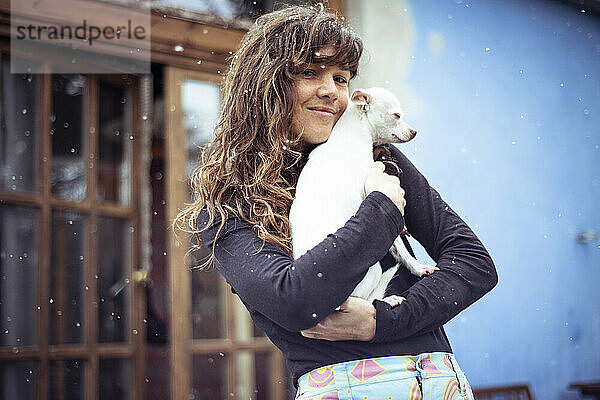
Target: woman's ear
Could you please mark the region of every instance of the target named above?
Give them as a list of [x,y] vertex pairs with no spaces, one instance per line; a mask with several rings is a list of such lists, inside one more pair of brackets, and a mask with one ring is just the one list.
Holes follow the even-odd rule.
[[370,97],[366,91],[362,89],[356,89],[358,90],[354,90],[351,96],[351,101],[357,104],[362,110],[363,111],[369,111]]

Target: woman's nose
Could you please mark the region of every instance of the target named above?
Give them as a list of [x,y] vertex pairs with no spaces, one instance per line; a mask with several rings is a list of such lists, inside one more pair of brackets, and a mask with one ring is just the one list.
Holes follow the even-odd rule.
[[326,98],[332,101],[337,100],[337,89],[334,81],[332,77],[324,77],[320,82],[320,84],[317,90],[317,95],[321,98]]

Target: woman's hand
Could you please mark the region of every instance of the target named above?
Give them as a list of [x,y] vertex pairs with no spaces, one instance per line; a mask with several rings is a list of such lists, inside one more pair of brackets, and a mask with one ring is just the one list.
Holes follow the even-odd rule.
[[404,216],[404,208],[406,204],[404,197],[405,191],[400,187],[400,182],[398,177],[384,173],[385,165],[379,161],[373,163],[373,165],[367,175],[364,186],[365,194],[367,195],[373,191],[377,191],[381,192],[391,199],[396,205],[402,214]]
[[309,329],[301,331],[302,335],[308,338],[319,339],[334,341],[350,340],[369,341],[374,338],[376,329],[375,310],[374,306],[369,302],[361,298],[351,296],[335,311],[320,322],[315,326]]

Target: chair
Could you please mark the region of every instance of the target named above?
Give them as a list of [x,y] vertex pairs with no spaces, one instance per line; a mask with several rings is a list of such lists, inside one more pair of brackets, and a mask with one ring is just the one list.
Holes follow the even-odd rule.
[[494,387],[472,388],[476,400],[534,400],[534,397],[530,388],[529,384],[518,384],[516,385],[498,386]]
[[600,381],[595,382],[574,382],[569,385],[569,389],[579,390],[583,396],[594,396],[595,399],[600,399]]

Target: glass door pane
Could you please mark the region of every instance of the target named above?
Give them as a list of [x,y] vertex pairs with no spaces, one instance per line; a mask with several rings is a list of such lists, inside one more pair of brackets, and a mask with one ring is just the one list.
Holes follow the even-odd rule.
[[51,361],[49,365],[49,373],[50,377],[49,384],[49,400],[84,400],[84,369],[85,363],[81,360],[58,360],[56,361]]
[[73,200],[83,200],[86,196],[86,146],[88,134],[84,134],[83,119],[84,95],[87,89],[87,78],[81,75],[52,75],[52,112],[50,117],[51,123],[52,147],[51,190],[54,195],[61,198]]
[[255,355],[254,372],[255,370],[255,387],[253,400],[267,400],[272,398],[271,387],[272,374],[271,367],[271,357],[270,353],[258,352]]
[[98,307],[99,327],[99,333],[98,338],[99,342],[121,342],[128,341],[130,337],[128,331],[130,312],[128,308],[128,298],[130,289],[131,265],[130,257],[132,232],[129,228],[127,220],[109,217],[99,217],[98,222],[98,293],[99,303]]
[[192,317],[193,339],[204,339],[225,337],[224,323],[223,318],[225,314],[224,303],[221,297],[221,276],[215,268],[208,270],[193,270],[191,275],[193,288],[192,295]]
[[114,85],[101,81],[99,85],[99,120],[98,189],[98,201],[114,202],[126,206],[130,204],[131,190],[131,183],[132,143],[134,139],[131,129],[131,111],[130,102],[127,98],[127,89],[123,87]]
[[50,273],[50,297],[52,301],[50,305],[50,322],[49,344],[82,343],[84,328],[83,313],[85,285],[85,275],[84,271],[85,259],[85,219],[80,213],[57,211],[52,214],[52,257]]
[[[10,58],[3,53],[0,67],[2,76],[1,87],[2,106],[0,110],[0,190],[23,192],[38,192],[38,177],[39,143],[38,120],[39,76],[28,74],[10,74]],[[27,64],[27,61],[15,59],[14,62]]]
[[[181,83],[181,94],[183,126],[186,133],[187,158],[186,173],[188,180],[200,162],[201,147],[213,137],[213,132],[218,118],[220,107],[220,92],[218,84],[211,82],[187,79]],[[216,269],[193,269],[192,274],[192,317],[193,339],[203,339],[225,337],[224,324],[223,318],[225,314],[224,303],[221,293],[221,277]],[[190,260],[192,268],[201,265],[208,254],[208,250],[204,248],[193,254]]]
[[0,399],[7,399],[32,400],[37,398],[36,393],[37,379],[39,372],[39,363],[32,361],[16,361],[18,362],[0,363]]
[[188,398],[197,400],[212,399],[222,399],[229,398],[226,393],[227,363],[227,356],[222,353],[217,354],[203,355],[193,356],[193,378],[192,395]]
[[39,212],[35,209],[16,206],[0,205],[0,346],[27,346],[36,344],[36,317],[40,308],[37,304],[38,282],[38,270],[37,261]]
[[126,359],[100,359],[99,366],[99,400],[128,400],[131,398],[132,382],[131,378],[132,374],[131,362]]
[[188,161],[186,167],[187,176],[190,177],[193,171],[199,164],[201,152],[201,146],[208,142],[214,136],[214,129],[217,122],[220,110],[220,92],[219,85],[211,82],[192,80],[185,80],[181,86],[181,98],[183,110],[183,124],[186,131],[188,156]]

